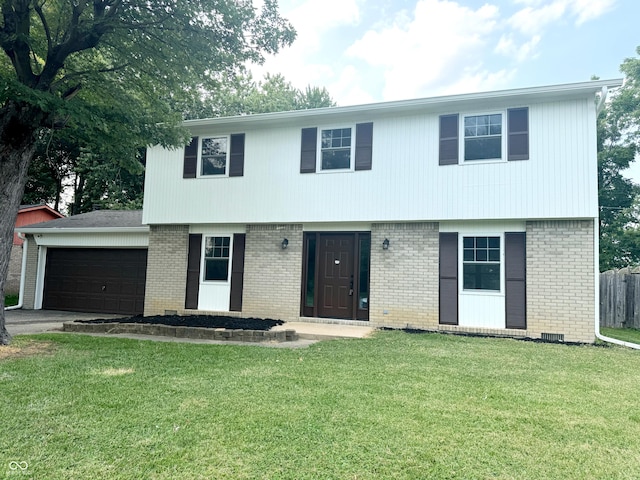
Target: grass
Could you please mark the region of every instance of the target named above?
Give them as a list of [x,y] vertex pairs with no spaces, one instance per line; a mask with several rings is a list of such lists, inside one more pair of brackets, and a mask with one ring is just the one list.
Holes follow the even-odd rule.
[[620,340],[640,344],[640,330],[632,328],[615,328],[601,327],[600,331],[603,335]]
[[17,305],[19,299],[18,295],[8,294],[9,295],[5,295],[5,306],[10,306]]
[[103,479],[423,479],[583,479],[640,478],[640,398],[638,394],[639,352],[617,347],[573,346],[431,334],[412,335],[399,332],[379,332],[371,339],[326,341],[301,350],[277,349],[249,346],[178,344],[63,334],[16,337],[10,350],[0,350],[0,477],[17,478],[9,462],[27,462],[29,479]]

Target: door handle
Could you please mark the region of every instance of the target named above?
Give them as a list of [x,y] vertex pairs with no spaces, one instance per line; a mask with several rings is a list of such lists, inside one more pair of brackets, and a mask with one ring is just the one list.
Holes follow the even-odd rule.
[[353,290],[353,275],[351,275],[350,281],[349,292],[349,296],[353,296],[354,291]]

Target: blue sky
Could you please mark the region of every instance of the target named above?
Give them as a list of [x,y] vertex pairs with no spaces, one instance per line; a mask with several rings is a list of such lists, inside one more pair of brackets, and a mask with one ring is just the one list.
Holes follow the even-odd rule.
[[585,81],[595,74],[604,79],[620,77],[619,64],[627,57],[635,56],[635,49],[640,43],[640,35],[636,35],[640,13],[640,2],[634,0],[279,0],[280,11],[297,29],[298,37],[293,46],[268,59],[263,66],[251,68],[258,79],[265,73],[281,73],[299,89],[310,84],[327,88],[339,106],[442,95]]
[[[621,78],[619,67],[625,58],[636,56],[636,47],[640,45],[638,22],[640,18],[640,1],[636,0],[279,0],[280,11],[296,28],[298,37],[292,46],[267,59],[264,65],[252,68],[255,77],[260,78],[266,73],[281,73],[298,88],[314,85],[327,88],[334,100],[341,106],[444,95],[588,81],[593,74],[603,79]],[[636,161],[626,174],[640,185],[640,162]]]

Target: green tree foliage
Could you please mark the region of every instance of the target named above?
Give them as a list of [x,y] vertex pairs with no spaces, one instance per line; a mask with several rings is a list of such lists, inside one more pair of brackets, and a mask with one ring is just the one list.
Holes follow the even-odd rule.
[[38,143],[50,130],[73,129],[75,145],[90,146],[89,151],[103,159],[114,159],[136,171],[136,151],[147,144],[180,145],[187,141],[187,133],[179,127],[184,109],[205,91],[213,91],[226,78],[247,62],[261,62],[265,53],[274,53],[294,40],[295,33],[290,24],[279,15],[276,0],[265,0],[258,11],[251,1],[184,0],[1,0],[0,6],[0,124],[0,345],[10,340],[4,326],[4,290],[14,222]]
[[[598,118],[598,170],[600,217],[600,271],[640,264],[640,236],[637,229],[640,223],[640,218],[637,205],[640,188],[622,174],[634,160],[638,151],[640,136],[640,58],[628,58],[621,64],[621,70],[625,75],[625,83],[614,95]],[[637,51],[640,55],[640,46]]]

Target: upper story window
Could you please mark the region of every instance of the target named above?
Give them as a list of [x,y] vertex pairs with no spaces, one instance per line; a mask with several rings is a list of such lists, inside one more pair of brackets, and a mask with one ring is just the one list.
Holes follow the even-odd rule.
[[204,248],[204,281],[227,281],[228,277],[230,250],[230,237],[226,236],[216,236],[214,237],[205,237]]
[[352,128],[342,128],[338,129],[321,130],[321,170],[345,169],[349,169],[351,165]]
[[451,114],[439,116],[439,165],[456,165],[468,162],[499,160],[513,161],[529,159],[529,107],[519,107],[508,109],[504,112],[492,112],[470,115]]
[[200,138],[196,136],[192,138],[189,144],[185,146],[183,164],[183,178],[194,179],[198,177],[240,177],[244,175],[245,137],[244,133],[207,137]]
[[502,120],[503,114],[495,114],[468,116],[464,116],[464,161],[498,159],[502,159]]
[[349,127],[318,129],[317,127],[305,128],[301,129],[300,173],[314,173],[318,171],[350,171],[371,170],[372,166],[373,142],[373,122],[356,124],[355,128]]
[[217,137],[203,138],[201,146],[201,166],[200,173],[202,176],[213,175],[225,175],[227,166],[228,154],[228,137],[224,136],[225,137]]

